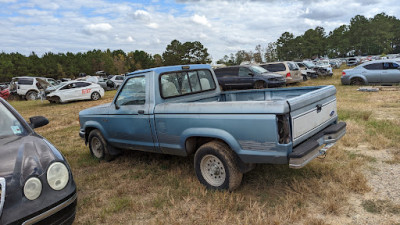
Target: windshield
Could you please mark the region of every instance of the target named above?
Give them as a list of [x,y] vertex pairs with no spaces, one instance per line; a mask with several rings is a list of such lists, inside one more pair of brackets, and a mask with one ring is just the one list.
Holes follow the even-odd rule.
[[311,62],[303,62],[306,66],[306,67],[310,68],[314,68],[316,66]]
[[24,127],[14,115],[1,103],[0,104],[0,139],[5,137],[12,136],[23,136],[27,134],[27,132],[25,128]]
[[259,66],[251,66],[250,69],[251,70],[255,73],[268,73],[269,71]]

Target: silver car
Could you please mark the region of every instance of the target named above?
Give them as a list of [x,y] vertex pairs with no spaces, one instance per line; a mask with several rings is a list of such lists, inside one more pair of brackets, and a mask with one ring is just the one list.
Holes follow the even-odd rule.
[[343,70],[342,74],[341,81],[343,85],[357,85],[380,84],[387,85],[396,84],[400,83],[400,59],[391,59],[387,60],[379,60],[366,62],[352,69]]

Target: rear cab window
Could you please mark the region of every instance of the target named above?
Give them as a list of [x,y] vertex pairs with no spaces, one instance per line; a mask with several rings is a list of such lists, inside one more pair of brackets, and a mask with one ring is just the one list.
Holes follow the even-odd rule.
[[187,71],[171,72],[165,73],[160,76],[160,89],[161,97],[165,99],[166,98],[188,95],[216,89],[215,82],[210,71],[208,70],[194,70],[192,71]]

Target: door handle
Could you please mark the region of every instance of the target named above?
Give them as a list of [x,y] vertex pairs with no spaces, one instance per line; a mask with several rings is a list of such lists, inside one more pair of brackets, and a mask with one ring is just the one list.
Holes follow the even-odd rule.
[[322,109],[322,104],[318,104],[316,105],[317,111],[318,114]]
[[144,110],[138,110],[138,114],[144,114]]

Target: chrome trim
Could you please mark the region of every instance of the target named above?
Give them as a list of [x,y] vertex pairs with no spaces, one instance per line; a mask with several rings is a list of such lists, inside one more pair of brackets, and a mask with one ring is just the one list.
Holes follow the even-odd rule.
[[1,188],[0,197],[0,217],[2,214],[2,212],[5,201],[6,189],[6,182],[5,178],[0,177],[0,184]]
[[[301,158],[290,158],[289,163],[289,168],[298,169],[302,168],[312,160],[319,156],[324,155],[326,155],[327,150],[336,144],[336,142],[344,136],[346,132],[346,129],[343,129],[333,134],[328,134],[323,136],[316,141],[320,144],[320,146],[316,148],[306,155]],[[324,146],[321,148],[322,145],[326,145]]]
[[75,193],[73,196],[64,202],[47,211],[40,214],[24,222],[23,225],[29,225],[34,224],[56,213],[65,208],[74,202],[77,198],[77,194]]

